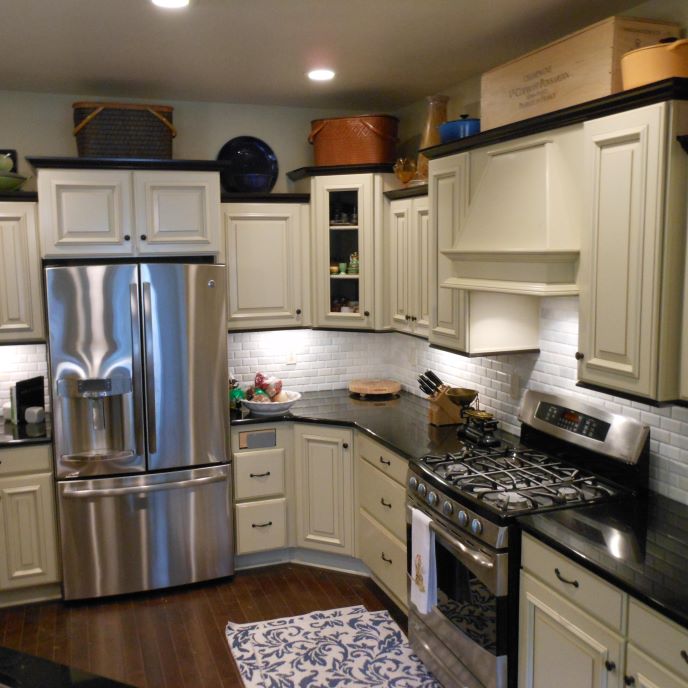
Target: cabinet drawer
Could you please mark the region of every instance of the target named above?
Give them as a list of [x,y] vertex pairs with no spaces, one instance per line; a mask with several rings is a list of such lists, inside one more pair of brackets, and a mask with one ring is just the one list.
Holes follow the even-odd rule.
[[0,475],[20,474],[41,471],[52,471],[52,447],[49,443],[48,444],[33,445],[0,449]]
[[359,460],[359,484],[360,506],[401,540],[405,540],[406,536],[405,505],[405,489],[400,485],[382,473],[365,460]]
[[361,559],[371,570],[376,577],[402,602],[403,606],[407,608],[406,548],[405,544],[399,541],[380,526],[364,511],[359,510],[359,550]]
[[286,499],[282,498],[235,505],[236,514],[237,554],[282,548],[287,545],[286,534]]
[[635,679],[634,685],[638,688],[685,688],[687,683],[678,677],[678,676],[667,671],[662,666],[629,643],[628,648],[626,666],[626,675]]
[[616,631],[622,631],[624,594],[598,577],[579,566],[567,558],[524,534],[522,546],[522,563],[524,568],[539,578],[565,598],[569,600]]
[[359,432],[357,439],[357,454],[400,484],[405,486],[408,462],[390,450],[371,440],[366,436]]
[[688,631],[631,598],[629,606],[629,641],[685,680],[688,680]]
[[284,494],[284,448],[272,448],[271,449],[248,451],[234,454],[235,499],[242,500]]

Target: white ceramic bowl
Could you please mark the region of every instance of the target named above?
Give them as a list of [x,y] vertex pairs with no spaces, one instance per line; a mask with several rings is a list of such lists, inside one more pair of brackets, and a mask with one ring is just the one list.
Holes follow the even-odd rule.
[[295,391],[283,390],[288,397],[288,401],[282,402],[255,402],[242,399],[241,404],[246,408],[254,415],[259,416],[267,416],[282,415],[297,401],[301,398],[301,393]]

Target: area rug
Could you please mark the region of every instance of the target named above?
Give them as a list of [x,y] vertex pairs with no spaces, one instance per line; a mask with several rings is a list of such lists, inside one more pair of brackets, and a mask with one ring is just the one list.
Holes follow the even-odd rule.
[[442,688],[413,653],[405,636],[387,611],[369,612],[361,605],[248,624],[228,623],[226,629],[227,640],[246,688],[339,688],[356,686],[402,688]]

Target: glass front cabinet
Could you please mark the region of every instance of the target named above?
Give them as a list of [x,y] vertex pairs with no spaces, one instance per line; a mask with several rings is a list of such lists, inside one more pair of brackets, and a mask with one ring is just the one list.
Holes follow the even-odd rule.
[[374,199],[376,183],[374,173],[313,177],[312,195],[315,250],[313,255],[315,283],[315,325],[323,327],[366,329],[374,329],[374,230],[375,226]]

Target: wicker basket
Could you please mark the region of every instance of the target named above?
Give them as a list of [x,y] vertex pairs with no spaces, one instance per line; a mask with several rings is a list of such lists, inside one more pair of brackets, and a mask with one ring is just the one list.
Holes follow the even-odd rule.
[[78,156],[83,157],[118,157],[172,159],[172,140],[176,135],[176,130],[172,123],[172,107],[157,105],[110,103],[88,102],[77,102],[73,104],[74,110],[74,135],[77,140]]
[[354,117],[345,117],[315,120],[311,121],[311,131],[308,138],[309,142],[314,145],[314,162],[316,166],[392,163],[395,159],[398,119],[390,115],[366,115]]

